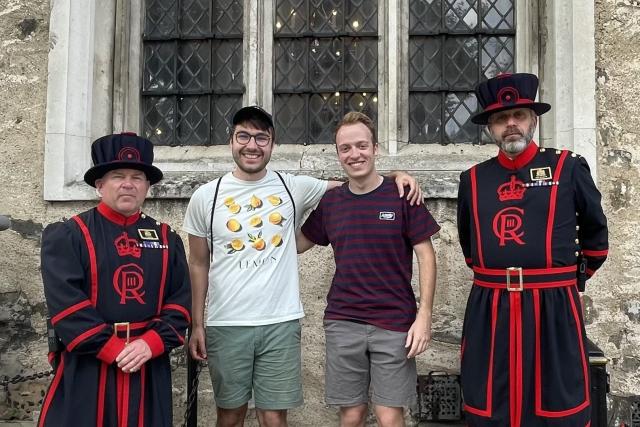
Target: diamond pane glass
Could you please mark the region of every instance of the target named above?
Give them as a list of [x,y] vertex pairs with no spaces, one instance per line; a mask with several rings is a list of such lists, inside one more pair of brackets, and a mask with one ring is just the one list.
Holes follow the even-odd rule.
[[178,45],[178,68],[177,72],[178,88],[182,91],[202,91],[207,89],[209,85],[210,64],[209,55],[209,43],[206,41],[194,41],[190,42],[180,42]]
[[409,136],[412,143],[441,143],[441,130],[442,122],[441,113],[442,107],[441,103],[442,95],[439,93],[411,93],[409,96]]
[[242,0],[216,0],[214,9],[213,22],[213,32],[220,34],[239,36],[242,34],[243,11]]
[[409,33],[433,33],[438,32],[441,27],[442,9],[441,0],[410,0],[409,29]]
[[346,38],[345,43],[345,65],[344,76],[345,80],[344,84],[346,89],[351,90],[362,90],[377,91],[377,40],[357,38]]
[[184,97],[178,97],[178,120],[176,132],[177,145],[207,145],[209,141],[209,96],[186,96]]
[[481,10],[483,11],[482,24],[482,29],[503,30],[514,30],[514,0],[482,0],[482,6]]
[[316,91],[333,91],[338,90],[342,82],[343,62],[344,55],[343,50],[343,44],[340,38],[314,38],[311,42],[309,58],[309,80],[312,89]]
[[143,90],[147,91],[162,90],[169,90],[174,89],[176,85],[174,72],[175,68],[175,43],[169,43],[149,42],[144,45],[144,61],[143,84]]
[[309,142],[316,144],[329,144],[333,143],[333,131],[343,114],[343,109],[342,96],[337,92],[335,93],[329,93],[313,94],[309,96]]
[[309,25],[311,31],[316,34],[334,34],[343,29],[344,23],[343,0],[310,0]]
[[277,143],[294,144],[307,144],[306,129],[306,114],[307,96],[300,94],[278,94],[274,96],[274,112],[276,136]]
[[477,110],[477,101],[475,95],[471,92],[459,92],[447,94],[444,107],[445,119],[444,129],[445,133],[445,142],[452,143],[458,143],[478,141],[480,127],[470,122],[469,118]]
[[227,40],[212,40],[212,80],[214,90],[223,91],[234,90],[241,91],[243,88],[243,73],[242,40],[231,39]]
[[377,13],[378,5],[378,0],[345,0],[346,13],[345,16],[345,30],[350,32],[363,33],[377,33],[378,25],[378,17]]
[[143,136],[157,145],[173,145],[174,141],[173,131],[174,127],[175,107],[175,97],[145,97],[143,100]]
[[307,0],[278,0],[276,7],[276,21],[274,26],[276,34],[298,34],[304,32],[307,28],[307,24],[306,20],[307,14]]
[[211,129],[211,144],[216,145],[226,145],[229,141],[229,135],[231,127],[231,118],[233,113],[242,107],[242,95],[238,94],[239,95],[228,95],[212,96],[211,117],[212,124]]
[[446,29],[455,32],[466,32],[476,28],[478,21],[478,16],[476,8],[476,0],[445,0],[445,25]]
[[177,35],[177,20],[178,22],[177,0],[147,0],[145,3],[145,20],[144,31],[147,36],[160,36],[169,37]]
[[482,71],[485,78],[489,78],[503,72],[513,72],[514,68],[514,37],[489,37],[482,39],[482,52],[481,56],[482,64]]
[[377,93],[372,93],[363,92],[361,93],[345,93],[345,109],[344,113],[351,111],[356,111],[361,112],[367,115],[375,122],[377,122]]
[[442,77],[441,66],[442,62],[441,39],[434,37],[411,37],[409,41],[409,80],[410,90],[421,89],[432,89],[436,90],[442,87]]
[[211,0],[181,0],[181,5],[180,24],[181,34],[194,36],[206,34],[209,32],[210,10]]
[[279,39],[274,40],[275,70],[275,88],[281,90],[301,90],[306,89],[307,63],[307,47],[308,39]]
[[444,49],[445,53],[445,63],[444,72],[447,86],[456,90],[473,90],[478,81],[478,43],[476,38],[472,37],[451,37],[446,40]]

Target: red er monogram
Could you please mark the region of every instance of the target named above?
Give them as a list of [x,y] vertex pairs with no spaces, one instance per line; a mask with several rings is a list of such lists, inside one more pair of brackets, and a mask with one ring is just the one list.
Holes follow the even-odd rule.
[[143,298],[145,291],[141,290],[144,283],[143,272],[142,268],[135,264],[131,263],[120,266],[115,272],[113,278],[113,285],[120,298],[120,304],[126,304],[128,300],[136,300],[141,304],[145,304]]
[[505,246],[507,241],[514,241],[520,245],[525,245],[525,242],[521,239],[524,235],[524,231],[520,231],[523,223],[522,217],[524,214],[524,210],[516,207],[507,207],[496,214],[493,220],[493,231],[499,240],[499,246]]
[[129,238],[128,234],[125,231],[115,239],[114,243],[116,247],[119,256],[123,256],[130,255],[140,259],[141,253],[141,248],[137,246],[137,240]]

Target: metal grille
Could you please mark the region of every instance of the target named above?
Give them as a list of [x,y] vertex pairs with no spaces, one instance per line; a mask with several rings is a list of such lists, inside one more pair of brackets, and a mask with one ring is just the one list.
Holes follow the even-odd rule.
[[409,27],[409,138],[412,143],[479,143],[486,142],[479,126],[472,124],[468,119],[478,108],[473,89],[481,79],[492,77],[501,72],[513,72],[515,63],[515,0],[410,0]]
[[210,145],[227,143],[229,122],[232,112],[241,106],[244,89],[243,80],[242,34],[243,0],[146,0],[143,41],[142,125],[143,135],[157,145]]
[[640,427],[640,400],[636,400],[632,402],[631,407],[631,427]]
[[459,376],[442,372],[431,372],[427,375],[418,375],[418,382],[417,390],[418,398],[418,411],[417,418],[422,421],[450,421],[462,419],[461,402],[462,404]]
[[362,111],[377,121],[378,2],[371,0],[277,0],[275,11],[274,40],[274,112],[276,131],[279,143],[313,144],[320,143],[332,143],[332,132],[334,127],[347,111]]

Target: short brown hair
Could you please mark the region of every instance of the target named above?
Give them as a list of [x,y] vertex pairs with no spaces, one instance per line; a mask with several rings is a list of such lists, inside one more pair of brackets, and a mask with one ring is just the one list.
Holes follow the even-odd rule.
[[377,136],[377,132],[375,124],[372,119],[365,114],[357,111],[353,111],[347,113],[338,124],[334,132],[334,143],[336,142],[336,138],[337,134],[341,127],[360,123],[366,126],[370,131],[372,135],[372,141],[374,145],[378,145]]

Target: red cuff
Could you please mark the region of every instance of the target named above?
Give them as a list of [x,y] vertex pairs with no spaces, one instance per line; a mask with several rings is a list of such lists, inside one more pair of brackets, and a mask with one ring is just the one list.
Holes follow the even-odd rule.
[[156,331],[152,329],[145,332],[140,338],[144,340],[149,346],[151,350],[152,354],[152,358],[158,357],[160,355],[164,353],[164,343],[162,339]]
[[125,341],[121,338],[117,337],[114,335],[109,338],[97,355],[96,357],[104,362],[108,364],[112,364],[120,353],[125,347]]

